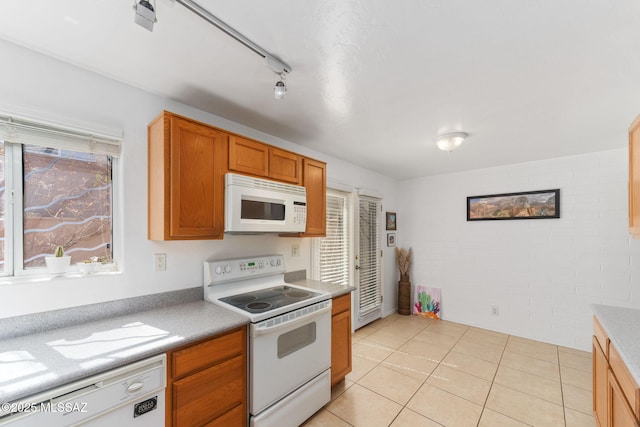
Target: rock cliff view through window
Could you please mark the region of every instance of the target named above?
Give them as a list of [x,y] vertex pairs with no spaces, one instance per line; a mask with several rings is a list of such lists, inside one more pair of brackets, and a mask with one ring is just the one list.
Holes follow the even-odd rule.
[[[44,257],[51,255],[56,245],[64,246],[65,255],[70,255],[72,264],[96,257],[105,262],[112,261],[112,218],[111,157],[44,147],[24,145],[22,149],[23,179],[23,256],[25,269],[44,267]],[[5,239],[5,171],[9,172],[5,164],[4,145],[2,143],[0,161],[0,214],[2,218],[0,222],[0,238]],[[4,265],[4,245],[0,245],[2,265]]]

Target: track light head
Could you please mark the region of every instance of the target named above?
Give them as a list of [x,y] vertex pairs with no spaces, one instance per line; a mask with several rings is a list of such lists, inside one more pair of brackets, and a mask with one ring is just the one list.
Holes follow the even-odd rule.
[[274,95],[275,99],[282,99],[285,97],[287,90],[286,85],[283,78],[277,82],[276,83],[274,87]]
[[153,27],[155,22],[157,22],[155,10],[154,6],[147,0],[140,0],[136,4],[134,1],[135,19],[135,23],[148,30],[153,32]]

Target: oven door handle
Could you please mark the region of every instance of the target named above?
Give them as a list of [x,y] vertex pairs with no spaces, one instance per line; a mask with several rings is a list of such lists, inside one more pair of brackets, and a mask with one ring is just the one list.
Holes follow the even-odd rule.
[[328,312],[331,312],[332,308],[331,303],[328,306],[308,314],[297,317],[295,319],[287,321],[271,326],[262,327],[258,326],[263,322],[257,323],[258,327],[253,328],[252,335],[256,337],[277,332],[281,330],[291,328],[293,325],[300,324],[307,322],[307,321],[323,315]]

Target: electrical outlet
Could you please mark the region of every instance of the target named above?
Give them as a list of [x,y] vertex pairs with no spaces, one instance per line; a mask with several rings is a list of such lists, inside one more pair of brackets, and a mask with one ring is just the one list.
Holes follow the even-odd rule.
[[154,272],[166,271],[166,253],[156,253],[153,258],[154,262],[153,269]]
[[294,257],[298,257],[299,255],[299,251],[300,249],[299,244],[292,244],[291,247],[291,256]]
[[497,306],[492,306],[491,309],[491,314],[494,316],[499,316],[499,307]]

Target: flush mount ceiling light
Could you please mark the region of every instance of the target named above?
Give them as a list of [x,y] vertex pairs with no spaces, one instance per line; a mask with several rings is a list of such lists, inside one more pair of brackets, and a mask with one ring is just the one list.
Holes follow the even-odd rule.
[[450,152],[458,148],[462,143],[467,136],[468,138],[468,133],[462,132],[453,132],[438,136],[435,141],[437,145],[440,150]]
[[134,4],[133,8],[135,11],[135,23],[148,30],[153,32],[153,27],[155,22],[157,22],[155,10],[155,0],[153,5],[147,0],[140,0],[137,4],[134,0]]
[[[276,99],[282,99],[286,93],[286,86],[284,80],[284,76],[293,70],[290,66],[249,39],[196,3],[191,0],[168,0],[170,4],[179,3],[190,11],[197,15],[229,36],[263,58],[271,70],[280,76],[280,81],[277,82],[274,88],[274,95]],[[136,12],[135,22],[150,31],[153,29],[153,23],[157,21],[155,17],[155,8],[150,4],[148,0],[140,0],[137,4],[134,0],[134,8]]]

